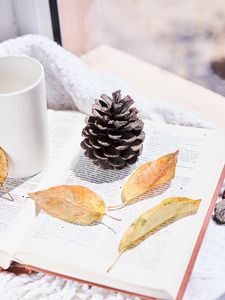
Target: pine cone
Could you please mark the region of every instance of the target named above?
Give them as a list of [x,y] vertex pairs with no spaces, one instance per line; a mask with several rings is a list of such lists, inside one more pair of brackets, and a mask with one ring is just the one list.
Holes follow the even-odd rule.
[[135,163],[139,155],[141,154],[143,146],[143,142],[145,135],[143,131],[143,121],[138,116],[138,109],[129,107],[135,102],[128,94],[125,98],[122,98],[120,90],[112,93],[112,98],[104,94],[101,95],[101,99],[97,99],[92,107],[92,116],[86,117],[86,127],[83,129],[82,134],[85,138],[81,143],[81,147],[85,150],[85,156],[92,160],[95,164],[100,166],[104,169],[122,169],[127,165]]

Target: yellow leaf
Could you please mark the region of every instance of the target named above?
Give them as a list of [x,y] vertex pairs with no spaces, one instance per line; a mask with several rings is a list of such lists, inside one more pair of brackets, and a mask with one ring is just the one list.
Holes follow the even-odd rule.
[[130,249],[135,247],[148,237],[161,229],[178,220],[186,216],[192,215],[196,213],[200,204],[201,200],[193,200],[189,198],[181,197],[176,197],[172,198],[168,198],[164,200],[159,204],[143,213],[134,221],[124,233],[119,245],[119,255],[117,259],[114,264],[110,267],[108,271],[114,266],[121,254]]
[[175,175],[175,171],[177,162],[178,151],[165,155],[154,161],[147,162],[138,168],[131,176],[126,183],[122,191],[122,200],[124,204],[127,204],[134,201],[137,197],[143,194],[151,191],[159,187],[173,179]]
[[76,185],[72,186],[66,185],[59,186],[53,187],[46,190],[28,194],[36,203],[39,207],[52,216],[60,219],[66,221],[79,224],[86,225],[98,222],[102,222],[101,221],[106,212],[106,207],[104,201],[94,192],[88,188],[83,186]]
[[6,179],[8,175],[8,161],[7,156],[4,150],[0,147],[0,185],[2,185]]
[[8,160],[7,155],[4,150],[0,147],[0,185],[1,187],[4,191],[10,198],[10,200],[14,201],[14,199],[13,197],[7,189],[3,184],[5,181],[8,175]]

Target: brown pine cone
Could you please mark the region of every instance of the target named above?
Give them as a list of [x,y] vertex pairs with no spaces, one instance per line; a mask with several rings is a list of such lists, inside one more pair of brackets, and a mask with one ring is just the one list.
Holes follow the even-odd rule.
[[101,95],[101,99],[96,100],[92,108],[92,115],[86,118],[86,127],[83,129],[82,134],[85,138],[81,143],[81,147],[85,150],[85,156],[92,160],[95,164],[100,166],[105,169],[121,169],[128,165],[136,162],[142,151],[144,139],[145,135],[143,131],[143,121],[138,116],[138,110],[135,108],[131,108],[131,106],[134,102],[132,98],[129,96],[122,98],[120,90],[113,93],[111,98],[105,94]]

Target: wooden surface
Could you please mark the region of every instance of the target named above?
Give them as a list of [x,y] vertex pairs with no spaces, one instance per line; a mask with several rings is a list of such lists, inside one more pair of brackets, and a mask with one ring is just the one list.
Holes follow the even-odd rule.
[[171,73],[143,61],[114,48],[104,45],[102,45],[83,55],[84,61],[94,69],[109,72],[126,80],[151,100],[155,100],[165,102],[170,102],[188,111],[193,112],[198,116],[215,124],[225,132],[225,97],[217,94],[209,90],[184,79]]

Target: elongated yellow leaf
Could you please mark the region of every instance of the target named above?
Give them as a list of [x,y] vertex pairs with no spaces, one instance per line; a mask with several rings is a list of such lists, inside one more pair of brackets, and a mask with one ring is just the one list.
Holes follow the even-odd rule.
[[151,191],[159,187],[173,179],[175,175],[175,171],[176,167],[178,152],[180,151],[176,151],[176,152],[165,155],[154,161],[147,162],[138,168],[131,176],[126,183],[122,191],[122,200],[124,204],[127,204],[134,201],[134,199],[143,194]]
[[4,150],[0,147],[0,185],[2,185],[6,179],[8,175],[8,161],[7,156]]
[[[124,233],[119,245],[119,255],[116,261],[116,263],[121,254],[130,249],[135,247],[144,240],[148,237],[161,229],[178,220],[184,217],[195,214],[198,210],[201,200],[193,200],[189,198],[181,197],[176,197],[172,198],[168,198],[164,200],[156,206],[148,210],[139,216],[130,226]],[[108,272],[116,264],[114,263],[109,269]]]
[[53,187],[46,190],[28,194],[36,203],[39,207],[52,216],[60,219],[66,221],[74,223],[86,225],[98,222],[102,222],[101,221],[106,212],[106,207],[104,201],[94,192],[88,188],[83,186],[76,185],[72,186],[66,185],[61,185],[59,186]]

